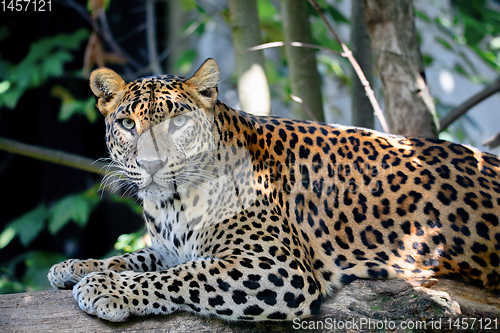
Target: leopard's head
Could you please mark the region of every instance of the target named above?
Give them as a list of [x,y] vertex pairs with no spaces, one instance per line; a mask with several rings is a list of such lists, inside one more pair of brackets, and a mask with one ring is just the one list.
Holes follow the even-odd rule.
[[219,69],[215,60],[207,59],[191,78],[186,78],[169,75],[147,77],[127,83],[115,72],[106,68],[100,68],[91,73],[90,86],[97,99],[97,107],[105,117],[106,125],[106,142],[112,159],[124,172],[128,180],[138,191],[140,199],[163,200],[173,196],[193,174],[193,169],[209,163],[210,153],[215,147],[213,112],[218,96],[217,86]]

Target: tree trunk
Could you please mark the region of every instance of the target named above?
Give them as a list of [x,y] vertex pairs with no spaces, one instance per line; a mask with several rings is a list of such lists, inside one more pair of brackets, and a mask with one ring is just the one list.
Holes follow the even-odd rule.
[[157,38],[156,29],[156,9],[155,11],[156,1],[154,0],[146,0],[145,4],[146,20],[146,33],[147,37],[148,57],[150,72],[154,75],[159,75],[163,73],[158,56]]
[[229,7],[232,35],[236,60],[238,79],[238,91],[240,103],[243,110],[250,113],[260,115],[266,115],[270,114],[270,94],[267,80],[264,69],[264,57],[262,51],[242,52],[251,47],[261,44],[261,34],[256,0],[228,0]]
[[395,134],[436,138],[438,131],[438,125],[433,100],[426,84],[422,57],[419,50],[417,34],[414,22],[414,15],[413,4],[411,0],[364,0],[367,26],[368,26],[375,57],[375,67],[381,79],[383,85],[385,101],[385,112],[391,132]]
[[[299,118],[304,119],[311,119],[319,121],[324,121],[320,78],[317,69],[317,65],[315,55],[315,51],[309,48],[285,46],[290,76],[290,81],[292,94],[300,98],[302,102],[295,104],[292,110],[293,114]],[[299,42],[312,44],[312,36],[307,7],[308,3],[304,0],[282,0],[281,5],[285,42]]]
[[[373,58],[370,40],[365,22],[365,15],[363,2],[359,0],[353,0],[351,3],[351,35],[350,33],[351,49],[354,57],[360,66],[366,78],[373,87]],[[374,111],[364,88],[354,70],[351,75],[351,99],[352,103],[351,110],[351,120],[353,126],[368,128],[374,128],[375,122]]]
[[[166,40],[163,43],[163,48],[166,48],[175,42],[178,36],[182,34],[188,22],[190,12],[186,13],[180,1],[166,1],[167,11],[167,19],[163,23],[163,32]],[[185,44],[181,44],[173,48],[168,56],[166,71],[168,73],[174,73],[178,70],[174,66],[185,50],[186,48]],[[179,15],[179,13],[183,13],[183,15]]]

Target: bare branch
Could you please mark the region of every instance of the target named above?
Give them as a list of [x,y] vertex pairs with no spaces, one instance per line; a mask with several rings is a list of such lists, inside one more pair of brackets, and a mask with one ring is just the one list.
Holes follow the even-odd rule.
[[319,5],[316,0],[308,0],[310,4],[314,7],[322,19],[325,23],[328,29],[342,48],[343,51],[342,56],[347,58],[353,67],[362,85],[365,89],[367,97],[368,97],[376,115],[383,129],[387,133],[389,133],[389,128],[385,119],[383,112],[380,107],[376,99],[374,92],[359,65],[353,56],[352,53],[346,45],[346,44],[342,42],[327,19],[324,15]]
[[56,150],[23,143],[18,141],[0,137],[0,149],[5,151],[40,160],[66,166],[94,173],[104,175],[107,173],[107,163],[92,160],[92,159]]
[[496,147],[500,146],[500,133],[498,133],[496,134],[482,142],[483,147],[484,146],[486,146],[490,149],[496,148]]
[[195,32],[198,27],[206,21],[206,18],[202,17],[199,17],[199,18],[188,26],[173,42],[169,43],[169,45],[164,51],[163,50],[159,56],[159,60],[160,62],[165,60],[176,47],[178,46],[191,35]]
[[136,70],[142,67],[140,64],[123,50],[114,39],[109,28],[105,14],[104,10],[100,10],[99,15],[99,20],[101,24],[101,28],[97,22],[93,20],[84,6],[79,4],[73,0],[66,0],[60,4],[62,4],[72,8],[84,19],[91,25],[94,31],[96,31],[99,36],[108,43],[115,54],[122,58]]
[[485,99],[489,97],[495,93],[500,91],[500,79],[495,82],[495,83],[488,86],[468,99],[464,102],[452,110],[445,116],[440,120],[440,131],[444,131],[447,127],[470,109]]
[[87,21],[89,25],[93,26],[94,30],[97,30],[93,20],[91,18],[84,6],[81,5],[77,3],[73,0],[66,0],[60,4],[65,5],[74,9],[83,19]]
[[290,95],[291,99],[296,102],[300,104],[306,112],[311,118],[311,120],[315,121],[319,121],[318,120],[314,114],[312,112],[305,104],[301,98],[295,95],[291,94]]
[[107,21],[106,15],[104,10],[100,10],[98,16],[99,17],[100,29],[98,29],[98,32],[109,45],[113,51],[115,53],[126,60],[136,70],[140,69],[143,66],[135,60],[125,51],[121,48],[115,40],[112,34]]
[[288,46],[299,47],[316,49],[324,51],[338,55],[341,53],[325,47],[307,43],[297,42],[292,42],[286,43],[288,42],[275,41],[277,42],[271,42],[262,44],[243,50],[241,53],[266,49],[270,48]]

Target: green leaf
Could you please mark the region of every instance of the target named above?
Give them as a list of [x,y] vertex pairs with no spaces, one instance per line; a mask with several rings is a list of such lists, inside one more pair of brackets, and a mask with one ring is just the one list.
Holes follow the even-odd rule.
[[9,223],[0,236],[0,249],[1,249],[8,245],[15,236],[18,236],[22,245],[26,247],[36,238],[43,229],[45,225],[45,221],[48,215],[48,211],[44,205],[41,205],[36,208],[28,212]]
[[50,284],[47,278],[48,272],[52,265],[65,259],[62,255],[56,253],[50,252],[35,251],[33,252],[28,252],[25,257],[26,271],[24,275],[22,280],[23,284],[29,287],[33,290],[41,290],[50,288]]
[[196,7],[196,0],[181,0],[181,5],[185,11],[189,11],[195,9]]
[[90,97],[86,100],[81,101],[81,103],[83,107],[83,111],[89,122],[94,123],[99,119],[98,115],[99,115],[95,107],[95,99],[94,97]]
[[20,90],[16,89],[15,90],[9,89],[9,90],[2,94],[0,94],[0,106],[4,105],[10,109],[14,109],[18,102],[24,92]]
[[278,15],[277,11],[272,2],[273,1],[265,0],[258,0],[257,6],[258,12],[258,16],[261,23],[264,21],[271,21],[271,20],[275,21]]
[[41,65],[40,71],[42,75],[43,81],[50,77],[59,77],[63,75],[64,69],[64,63],[71,61],[73,57],[70,53],[64,51],[60,51],[55,53],[45,61]]
[[[459,26],[463,34],[453,36],[456,43],[467,45],[495,71],[500,72],[500,54],[495,49],[489,42],[490,38],[496,39],[500,34],[500,16],[497,9],[490,6],[486,0],[469,1],[467,0],[455,0],[451,2],[455,14],[453,22],[454,26]],[[476,62],[469,56],[466,57],[471,58],[469,62]],[[472,76],[477,80],[477,75]],[[490,81],[482,79],[480,81]],[[471,69],[470,72],[476,72]]]
[[419,10],[415,9],[415,13],[417,16],[418,17],[424,21],[428,23],[431,23],[432,22],[430,18],[423,12]]
[[195,31],[198,36],[202,36],[204,34],[206,25],[206,22],[204,22],[200,24],[195,30]]
[[459,64],[456,64],[454,68],[457,72],[461,74],[466,76],[467,75],[467,71]]
[[79,106],[77,102],[73,100],[74,101],[64,102],[61,105],[60,111],[58,119],[63,122],[69,120],[72,116],[74,114],[78,113],[78,108]]
[[432,56],[425,54],[422,55],[423,61],[425,66],[427,66],[431,65],[434,60],[434,58]]
[[0,94],[2,94],[6,92],[10,87],[11,86],[11,82],[7,80],[6,81],[0,82]]
[[77,194],[68,196],[59,201],[52,209],[49,221],[49,231],[54,235],[64,227],[68,223],[72,221],[76,223],[81,227],[85,226],[91,213],[97,202],[98,198],[91,197],[86,194]]
[[119,236],[117,241],[115,244],[115,249],[120,250],[127,253],[133,252],[145,247],[147,244],[147,238],[143,230],[137,232],[129,234],[123,234]]
[[437,42],[445,47],[446,49],[451,50],[452,50],[452,48],[451,44],[444,40],[444,39],[437,37],[435,38],[436,42]]
[[180,57],[178,59],[175,64],[175,67],[178,68],[181,73],[186,73],[189,71],[192,64],[196,58],[197,54],[196,50],[192,49],[187,49],[189,50],[184,51]]
[[78,114],[86,116],[89,121],[93,124],[98,118],[98,114],[94,106],[95,104],[95,100],[92,96],[84,100],[76,100],[71,94],[68,90],[61,86],[54,86],[51,91],[51,94],[53,97],[61,99],[61,106],[59,114],[59,121],[67,121],[73,116]]
[[76,50],[88,36],[89,32],[85,29],[80,29],[71,34],[60,34],[44,38],[32,43],[28,53],[24,59],[15,65],[0,60],[0,82],[8,80],[10,83],[9,87],[0,96],[0,107],[5,106],[11,108],[15,108],[19,100],[26,90],[36,88],[45,83],[49,78],[62,76],[64,72],[64,66],[67,62],[71,61],[73,57],[70,51]]
[[327,12],[331,15],[335,22],[340,23],[349,23],[349,20],[339,11],[332,6],[328,6],[327,8]]
[[1,249],[8,245],[11,241],[16,235],[16,230],[12,227],[7,227],[0,235],[0,249]]
[[326,28],[324,23],[322,19],[315,17],[311,22],[311,27],[313,35],[313,43],[317,45],[321,45],[329,48],[335,51],[341,52],[342,50],[341,46],[337,42],[331,35],[329,31]]

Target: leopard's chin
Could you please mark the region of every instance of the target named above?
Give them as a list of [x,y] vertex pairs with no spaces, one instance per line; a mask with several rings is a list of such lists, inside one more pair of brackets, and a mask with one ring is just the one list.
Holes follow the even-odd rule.
[[173,188],[169,188],[161,186],[155,183],[151,183],[143,188],[138,190],[137,194],[140,199],[144,201],[162,201],[167,200],[174,197],[175,192]]

